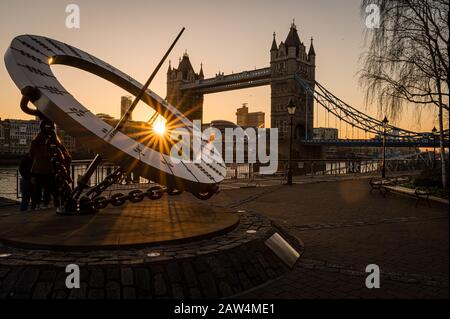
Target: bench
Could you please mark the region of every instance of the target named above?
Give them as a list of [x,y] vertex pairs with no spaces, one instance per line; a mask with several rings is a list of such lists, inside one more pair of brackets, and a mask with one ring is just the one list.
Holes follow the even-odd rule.
[[406,183],[410,181],[410,177],[408,176],[400,176],[398,177],[389,178],[383,179],[371,179],[369,182],[370,187],[371,185],[370,193],[377,190],[385,196],[386,192],[385,186],[396,186],[400,184]]
[[412,197],[416,198],[416,207],[417,207],[420,200],[425,200],[430,208],[429,196],[430,198],[430,193],[428,190],[419,188],[414,189],[398,186],[384,186],[385,191],[386,193],[391,192],[403,194]]

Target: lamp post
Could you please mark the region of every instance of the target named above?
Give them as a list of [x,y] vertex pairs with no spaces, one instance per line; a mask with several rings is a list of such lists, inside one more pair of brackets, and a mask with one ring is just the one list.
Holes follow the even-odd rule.
[[433,170],[436,166],[436,134],[437,130],[435,126],[434,126],[432,130],[433,140]]
[[383,152],[382,171],[382,177],[383,179],[386,178],[386,131],[387,125],[389,122],[386,116],[385,117],[382,122],[383,128]]
[[289,158],[287,182],[287,185],[291,185],[293,184],[292,179],[292,173],[293,175],[292,168],[292,152],[293,132],[293,120],[296,110],[296,106],[292,99],[291,98],[287,106],[287,109],[290,116],[290,139]]

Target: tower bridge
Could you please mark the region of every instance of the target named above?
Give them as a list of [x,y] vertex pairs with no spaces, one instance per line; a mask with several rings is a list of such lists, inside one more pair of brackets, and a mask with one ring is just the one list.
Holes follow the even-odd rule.
[[196,82],[184,84],[180,87],[181,91],[185,91],[194,90],[198,93],[204,94],[222,92],[227,91],[247,88],[268,85],[270,84],[271,74],[271,68],[264,68],[250,71],[244,71],[239,73],[235,73],[227,75],[217,75],[216,77],[202,80],[197,80]]
[[[418,133],[396,127],[392,125],[384,125],[381,121],[370,116],[347,104],[336,96],[315,80],[316,58],[316,52],[311,38],[308,50],[300,38],[295,23],[292,23],[286,39],[278,44],[274,32],[270,53],[270,67],[229,74],[219,73],[214,77],[205,79],[202,66],[197,74],[194,69],[186,52],[180,60],[178,67],[174,68],[170,64],[167,73],[167,100],[192,120],[201,120],[203,116],[203,107],[204,95],[214,93],[270,85],[271,91],[271,127],[279,130],[280,146],[289,139],[289,128],[290,118],[285,106],[292,100],[297,107],[293,122],[294,140],[296,145],[311,148],[322,146],[382,146],[381,136],[386,133],[388,137],[387,145],[398,147],[432,147],[436,142],[430,133]],[[328,116],[332,116],[341,123],[367,135],[368,133],[379,138],[371,139],[353,139],[313,140],[314,104],[323,108]],[[448,129],[445,133],[447,138],[445,144],[448,148]]]

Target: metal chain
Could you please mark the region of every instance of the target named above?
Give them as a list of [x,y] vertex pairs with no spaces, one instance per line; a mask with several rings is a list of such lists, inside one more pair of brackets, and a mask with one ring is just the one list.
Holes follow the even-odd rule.
[[[53,132],[47,135],[46,144],[48,148],[51,160],[55,173],[55,178],[56,188],[63,204],[69,211],[75,211],[79,209],[82,211],[95,211],[106,208],[110,204],[117,207],[124,205],[128,201],[131,203],[138,203],[147,198],[151,200],[159,200],[165,192],[170,196],[176,196],[181,195],[182,191],[156,186],[151,187],[145,191],[136,189],[131,191],[126,195],[122,193],[117,193],[109,197],[100,195],[112,185],[121,181],[124,177],[126,173],[123,169],[119,168],[110,174],[101,182],[92,188],[84,195],[78,201],[71,197],[72,189],[70,185],[72,182],[69,172],[64,165],[64,157],[63,152],[56,141],[56,134]],[[193,193],[194,196],[202,200],[208,200],[219,191],[216,187],[205,193]]]
[[70,201],[72,189],[71,187],[72,179],[69,171],[64,164],[65,160],[64,153],[57,140],[56,133],[52,130],[48,130],[47,132],[43,131],[42,132],[45,136],[45,144],[47,148],[51,164],[55,174],[55,185],[58,196],[62,206],[66,206]]
[[[72,189],[71,185],[73,181],[70,175],[70,171],[65,165],[64,151],[61,145],[58,141],[56,133],[54,129],[44,130],[42,127],[41,131],[45,137],[44,142],[47,148],[51,165],[55,174],[55,186],[61,206],[64,206],[68,211],[73,212],[78,210],[82,211],[86,209],[95,211],[104,208],[110,204],[114,206],[120,206],[124,204],[128,201],[132,203],[139,203],[147,197],[152,200],[157,200],[161,198],[166,191],[171,196],[181,195],[182,191],[156,186],[151,187],[145,191],[139,190],[132,190],[126,195],[122,193],[116,193],[110,197],[100,196],[105,190],[122,179],[126,173],[123,169],[119,168],[109,175],[101,182],[89,190],[83,197],[78,200],[72,197]],[[34,88],[31,93],[24,92],[21,103],[21,108],[26,107],[29,101],[37,99],[33,96],[39,93]],[[209,199],[213,194],[217,193],[217,188],[205,193],[193,194],[198,198],[204,200]],[[42,116],[39,112],[34,115]]]

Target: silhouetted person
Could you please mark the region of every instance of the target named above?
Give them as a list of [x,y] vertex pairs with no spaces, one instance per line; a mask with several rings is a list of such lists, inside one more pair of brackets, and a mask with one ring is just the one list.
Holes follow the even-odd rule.
[[33,163],[33,160],[28,152],[21,160],[19,167],[19,172],[21,176],[20,181],[20,187],[22,199],[21,198],[20,211],[27,211],[33,192],[34,185],[33,184],[33,180],[31,172],[31,168]]
[[[32,198],[32,203],[31,208],[34,210],[39,207],[42,200],[42,194],[45,187],[45,192],[50,192],[50,181],[53,177],[53,171],[48,150],[46,143],[46,137],[45,130],[50,128],[45,126],[51,126],[50,122],[43,120],[40,126],[41,130],[31,143],[30,150],[30,155],[33,161],[31,171],[34,181],[34,186],[35,186]],[[48,202],[44,202],[44,206],[48,206]]]
[[40,131],[31,144],[30,151],[32,162],[31,172],[35,182],[35,186],[32,198],[32,209],[36,209],[40,204],[42,200],[44,207],[48,206],[52,196],[54,204],[56,207],[60,206],[60,196],[57,191],[57,187],[55,181],[55,173],[52,165],[48,146],[46,143],[47,139],[51,139],[51,144],[55,144],[62,153],[62,163],[68,172],[70,171],[70,167],[71,159],[70,155],[66,149],[61,143],[56,134],[54,123],[46,119],[43,119],[40,126]]

